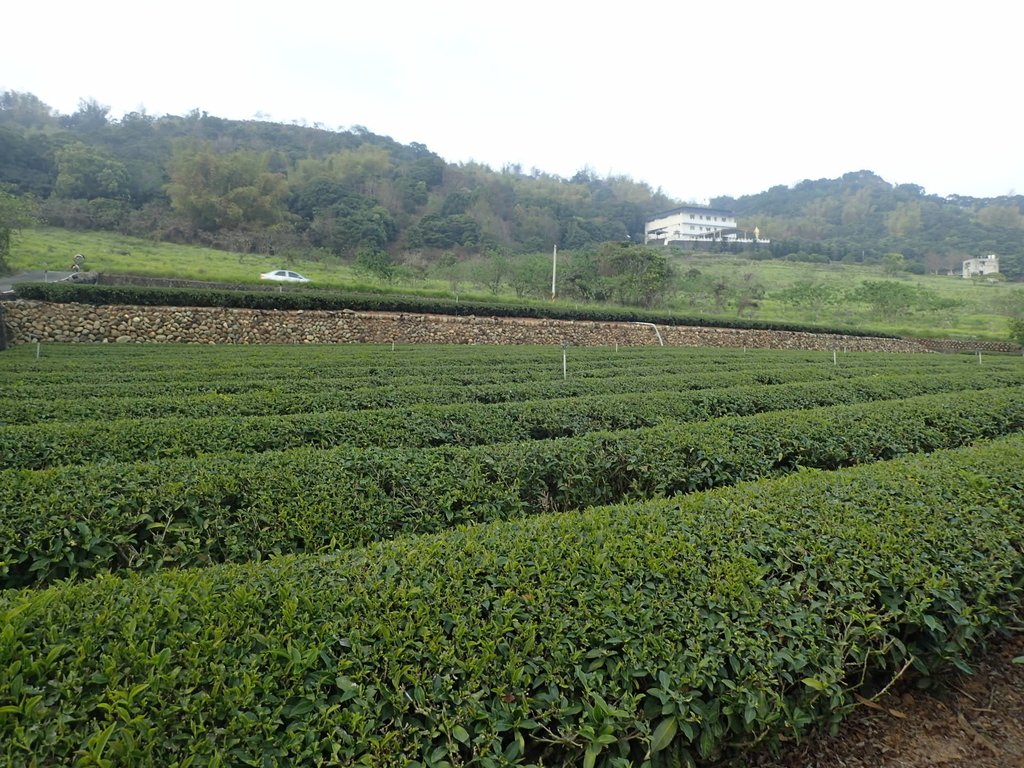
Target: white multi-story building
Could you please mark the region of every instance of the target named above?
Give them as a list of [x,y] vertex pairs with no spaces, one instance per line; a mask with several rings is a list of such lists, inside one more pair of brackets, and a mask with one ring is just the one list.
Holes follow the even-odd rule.
[[998,257],[992,253],[984,257],[972,259],[964,260],[962,268],[962,278],[968,278],[999,273],[999,266]]
[[699,206],[684,206],[662,213],[645,223],[645,243],[660,243],[704,241],[743,242],[769,242],[760,238],[759,230],[755,229],[752,237],[737,230],[735,215],[730,211]]

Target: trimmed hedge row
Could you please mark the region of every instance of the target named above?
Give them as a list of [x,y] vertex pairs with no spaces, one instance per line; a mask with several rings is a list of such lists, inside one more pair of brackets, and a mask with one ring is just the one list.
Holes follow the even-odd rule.
[[[552,352],[560,357],[560,348],[553,345],[514,345],[497,347],[484,345],[396,345],[396,353],[391,353],[390,344],[366,345],[108,345],[44,344],[40,365],[58,360],[69,367],[82,368],[107,365],[119,358],[131,359],[135,371],[171,366],[179,368],[183,356],[202,358],[213,366],[245,365],[272,359],[275,366],[342,365],[346,366],[370,364],[398,365],[397,360],[444,365],[476,366],[495,362],[521,364],[535,360],[539,354]],[[749,350],[745,352],[735,348],[621,347],[613,355],[608,347],[573,347],[573,359],[588,365],[607,367],[638,364],[665,363],[682,360],[710,365],[732,364],[758,357],[766,360],[805,361],[822,359],[824,353],[802,350]],[[862,360],[877,358],[884,361],[903,355],[896,354],[848,352],[843,359]],[[12,357],[35,358],[35,350],[19,347],[12,350]],[[935,356],[939,362],[957,358]]]
[[331,448],[339,446],[424,448],[446,445],[465,446],[577,436],[595,431],[635,429],[682,421],[701,421],[721,417],[891,399],[945,392],[974,390],[998,384],[1024,386],[1024,373],[1002,377],[983,371],[961,371],[954,375],[940,376],[923,374],[724,388],[679,392],[645,393],[494,404],[463,404],[379,410],[342,411],[276,416],[142,419],[44,423],[18,426],[0,426],[0,467],[38,469],[71,464],[107,461],[127,462],[228,452],[258,453],[302,447]]
[[[77,383],[85,385],[108,384],[111,374],[118,374],[118,383],[124,385],[147,384],[173,377],[175,381],[222,383],[244,376],[271,383],[299,376],[319,379],[398,380],[427,376],[457,383],[489,383],[500,378],[527,380],[561,375],[561,351],[556,347],[534,348],[531,357],[511,359],[493,353],[480,355],[476,360],[446,360],[443,352],[432,349],[433,355],[409,354],[403,349],[395,353],[379,347],[372,354],[346,355],[347,347],[335,347],[334,359],[277,359],[274,353],[282,348],[272,344],[264,354],[235,360],[196,355],[193,348],[178,346],[173,348],[174,355],[160,360],[136,360],[130,355],[111,354],[109,361],[93,360],[74,366],[64,365],[65,357],[52,361],[50,369],[42,370],[37,365],[30,373],[22,369],[0,370],[0,384],[21,386],[67,384],[68,374],[73,372]],[[713,369],[717,372],[749,368],[752,361],[733,358],[715,364],[705,359],[666,358],[646,360],[630,357],[619,362],[603,348],[604,358],[577,357],[578,350],[573,351],[573,374],[585,378],[603,378],[631,374],[646,376],[678,372],[681,363]],[[820,354],[817,359],[781,358],[770,363],[770,367],[825,363],[825,356]],[[879,361],[879,368],[895,367],[894,361]],[[853,367],[863,367],[864,363],[851,360]],[[951,358],[933,358],[934,364]],[[195,367],[200,360],[206,364]]]
[[[458,385],[482,385],[498,383],[549,380],[562,377],[561,360],[549,351],[547,358],[534,361],[532,365],[497,365],[492,361],[473,371],[469,366],[447,367],[420,360],[405,360],[393,366],[376,365],[363,359],[351,365],[326,366],[306,365],[276,366],[268,359],[229,369],[151,370],[139,373],[124,371],[125,361],[116,359],[110,367],[85,371],[61,371],[33,372],[30,379],[22,372],[0,375],[0,385],[8,395],[33,396],[34,389],[58,392],[131,391],[136,388],[152,389],[171,380],[174,387],[185,386],[193,389],[199,386],[212,389],[236,385],[241,378],[249,387],[273,388],[281,384],[288,385],[297,378],[310,379],[324,386],[348,386],[385,385],[391,388],[420,384],[426,380],[441,384]],[[585,370],[575,367],[573,371],[574,378],[593,380],[631,376],[641,377],[660,376],[679,372],[679,368],[669,365],[639,366]],[[722,367],[715,369],[716,373],[750,369],[746,366]]]
[[362,550],[84,583],[0,595],[0,758],[9,766],[75,764],[159,766],[216,765],[506,766],[511,765],[663,766],[715,761],[739,745],[798,737],[812,727],[838,721],[875,676],[892,677],[908,662],[924,672],[963,662],[970,650],[994,628],[1019,622],[1024,589],[1024,435],[988,445],[828,473],[810,473],[665,501],[521,519],[387,542]]
[[[125,386],[168,380],[194,383],[204,379],[228,385],[238,378],[258,379],[269,384],[298,378],[359,380],[376,375],[374,383],[420,375],[434,382],[450,379],[459,382],[505,373],[514,381],[562,376],[562,350],[552,346],[398,346],[393,353],[388,345],[187,345],[107,345],[44,345],[40,359],[29,347],[17,347],[0,360],[0,392],[21,391],[37,385],[52,386],[74,383],[91,388],[109,385],[112,379]],[[656,347],[611,349],[583,347],[568,350],[569,373],[572,378],[605,378],[628,373],[644,377],[687,371],[718,372],[800,366],[832,367],[832,354],[791,350],[756,350]],[[964,357],[871,353],[843,353],[838,367],[865,371],[978,369],[976,362]],[[1019,359],[986,357],[985,369],[1019,369]]]
[[892,335],[847,328],[833,328],[800,324],[761,321],[739,318],[714,319],[626,308],[577,308],[560,305],[457,300],[412,296],[371,294],[362,292],[286,292],[236,291],[128,286],[86,285],[58,282],[54,283],[19,283],[16,287],[17,298],[60,303],[80,303],[101,305],[220,307],[275,310],[342,310],[421,313],[468,316],[535,318],[613,322],[651,322],[670,325],[832,333],[864,337],[899,338]]
[[[805,365],[772,369],[728,371],[719,373],[678,373],[642,378],[627,375],[598,379],[555,378],[544,381],[513,382],[478,386],[440,385],[425,375],[420,383],[391,388],[385,381],[376,386],[349,387],[347,382],[304,379],[277,383],[269,390],[261,383],[239,379],[232,384],[211,389],[198,381],[193,385],[170,382],[124,388],[115,383],[102,388],[103,392],[74,390],[64,385],[36,392],[47,392],[44,398],[0,398],[0,424],[33,424],[42,421],[65,421],[172,416],[244,416],[390,408],[467,403],[497,403],[656,391],[697,390],[734,386],[852,378],[866,374],[864,370]],[[1020,378],[1020,372],[994,373],[1002,382]],[[152,392],[150,396],[117,397],[117,392]]]
[[[494,358],[482,361],[479,367],[438,365],[428,360],[400,358],[390,365],[362,360],[350,365],[277,365],[270,356],[232,369],[218,369],[195,360],[188,369],[166,368],[135,373],[125,368],[134,367],[133,360],[116,359],[107,367],[85,370],[12,371],[0,372],[0,391],[6,397],[77,396],[85,392],[92,396],[115,396],[176,391],[334,387],[358,388],[372,385],[394,390],[426,383],[447,386],[482,386],[498,384],[563,381],[561,353],[548,350],[533,361],[507,365],[498,363]],[[812,369],[823,372],[836,368],[822,356],[818,361],[781,361],[760,365],[755,361],[736,361],[713,367],[703,360],[687,364],[674,361],[646,364],[634,360],[632,365],[609,368],[585,367],[572,360],[568,367],[569,377],[578,382],[629,379],[641,381],[674,375],[770,374]],[[937,358],[928,358],[932,364],[901,364],[895,361],[865,364],[852,361],[841,366],[842,376],[914,372],[948,373],[954,371],[979,371],[979,366],[940,364]],[[991,365],[985,369],[1003,372],[1020,371],[1021,366]],[[189,361],[187,352],[181,358]]]
[[[30,366],[0,370],[0,391],[8,398],[98,396],[205,391],[250,391],[254,389],[303,389],[345,386],[351,388],[370,385],[392,389],[426,383],[446,385],[483,385],[562,380],[562,357],[558,349],[536,349],[533,359],[504,361],[497,352],[481,356],[475,364],[447,365],[445,361],[377,350],[377,359],[357,358],[353,360],[341,353],[334,362],[313,359],[307,362],[275,359],[276,347],[236,365],[224,366],[217,359],[194,355],[192,348],[176,348],[177,357],[161,367],[138,370],[139,363],[130,356],[112,355],[108,362],[94,361],[90,366],[64,366],[64,357],[48,362],[45,368],[35,361]],[[602,381],[628,378],[642,381],[669,375],[749,374],[815,370],[822,375],[859,375],[870,373],[926,371],[937,373],[959,370],[979,370],[962,359],[933,356],[899,360],[881,356],[877,359],[844,358],[842,366],[833,366],[831,356],[819,355],[815,358],[784,356],[774,359],[759,355],[715,361],[695,356],[652,356],[652,360],[629,359],[627,365],[607,366],[599,359],[574,357],[580,350],[573,350],[568,370],[573,381]],[[985,370],[1020,371],[1017,361],[992,361]],[[601,350],[608,359],[614,356],[609,350]]]
[[[564,386],[560,359],[530,370],[504,369],[466,374],[436,370],[428,365],[410,365],[399,371],[367,366],[355,374],[344,371],[289,370],[283,371],[252,369],[223,374],[212,372],[209,376],[156,372],[143,378],[120,377],[114,369],[105,375],[76,377],[58,373],[52,377],[22,377],[3,384],[4,397],[10,399],[28,399],[52,397],[81,397],[140,396],[209,391],[230,392],[246,392],[272,389],[280,391],[303,391],[344,388],[355,389],[370,387],[391,391],[428,384],[445,387],[478,387],[520,385],[541,383]],[[575,386],[582,387],[589,381],[598,387],[621,386],[627,382],[640,383],[670,376],[685,376],[691,381],[706,376],[745,375],[748,381],[758,375],[754,366],[683,372],[668,367],[643,370],[616,370],[605,376],[573,375]],[[766,369],[766,375],[776,372],[783,377],[794,371],[797,377],[809,378],[812,371],[825,371],[826,366],[803,363],[774,366]],[[881,367],[865,367],[851,366],[843,370],[844,377],[860,373],[899,370],[899,366]],[[945,369],[921,368],[938,372]]]
[[109,570],[140,570],[260,559],[276,554],[345,548],[402,535],[435,532],[456,525],[695,491],[809,467],[827,469],[960,445],[1024,428],[1024,387],[940,395],[858,405],[725,418],[699,424],[675,424],[643,430],[594,433],[575,438],[461,448],[300,450],[260,454],[220,454],[194,459],[172,459],[139,464],[97,464],[40,471],[10,470],[0,471],[0,587],[39,585],[69,577],[85,578]]

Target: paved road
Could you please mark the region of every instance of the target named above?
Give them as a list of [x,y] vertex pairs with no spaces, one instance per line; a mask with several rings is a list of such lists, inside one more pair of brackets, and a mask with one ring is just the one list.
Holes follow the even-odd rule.
[[30,271],[28,272],[21,272],[10,275],[0,276],[0,293],[10,291],[14,284],[21,282],[52,282],[62,280],[70,276],[71,272],[47,271]]

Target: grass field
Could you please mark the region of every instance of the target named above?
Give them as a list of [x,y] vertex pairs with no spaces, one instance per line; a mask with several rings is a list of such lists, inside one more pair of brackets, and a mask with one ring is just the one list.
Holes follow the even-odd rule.
[[[86,269],[98,271],[161,277],[240,283],[258,283],[260,273],[285,266],[285,259],[262,255],[232,253],[203,247],[145,240],[106,232],[81,232],[57,229],[34,229],[22,231],[9,262],[14,270],[70,270],[75,253],[86,255]],[[352,270],[340,264],[325,265],[296,258],[289,266],[320,284],[341,285],[358,282]]]
[[[1008,315],[1024,313],[1024,285],[974,282],[959,278],[933,275],[887,274],[881,267],[842,263],[814,264],[742,259],[731,255],[691,254],[671,257],[680,277],[679,291],[667,299],[666,307],[684,315],[723,318],[737,317],[735,298],[717,303],[707,286],[723,280],[734,294],[754,285],[760,289],[757,305],[743,315],[764,320],[867,329],[898,335],[993,340],[1008,339]],[[150,241],[113,234],[35,228],[17,235],[9,265],[16,270],[68,270],[76,252],[87,256],[86,268],[100,271],[235,283],[259,283],[259,273],[286,265],[282,257],[232,253],[205,248]],[[439,276],[400,277],[386,286],[338,261],[315,260],[296,254],[287,265],[312,279],[314,287],[396,291],[449,296],[449,283]],[[892,281],[926,292],[938,306],[883,316],[865,304],[839,299],[841,294],[867,281]],[[831,299],[814,308],[785,302],[785,292],[802,284]],[[468,298],[505,299],[516,298],[507,284],[496,295],[466,278],[462,295]]]
[[[823,264],[767,260],[755,261],[726,255],[690,254],[678,257],[676,264],[681,274],[696,269],[707,279],[721,278],[742,284],[748,282],[763,286],[765,293],[755,316],[761,319],[794,322],[829,322],[838,326],[869,327],[889,333],[913,336],[941,336],[995,339],[1006,338],[1008,313],[1024,311],[1024,285],[1003,282],[981,283],[956,277],[933,275],[915,275],[903,272],[891,274],[879,266],[835,262]],[[900,317],[887,318],[872,314],[868,307],[848,302],[830,303],[815,311],[789,305],[780,300],[780,294],[800,284],[811,284],[826,294],[837,295],[865,281],[894,281],[909,287],[922,289],[940,300],[956,306],[934,311],[916,311]],[[687,306],[685,302],[677,302],[681,310]]]

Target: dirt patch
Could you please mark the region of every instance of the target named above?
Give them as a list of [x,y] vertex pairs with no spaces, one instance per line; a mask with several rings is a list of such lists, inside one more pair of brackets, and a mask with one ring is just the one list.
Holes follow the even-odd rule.
[[1024,664],[1013,664],[1013,658],[1024,656],[1024,633],[991,646],[988,653],[973,662],[974,675],[955,673],[933,689],[923,691],[909,685],[861,708],[847,719],[837,737],[811,737],[802,744],[789,747],[779,756],[757,755],[746,758],[741,764],[755,768],[1024,768]]

